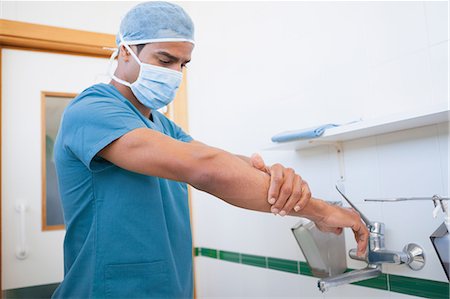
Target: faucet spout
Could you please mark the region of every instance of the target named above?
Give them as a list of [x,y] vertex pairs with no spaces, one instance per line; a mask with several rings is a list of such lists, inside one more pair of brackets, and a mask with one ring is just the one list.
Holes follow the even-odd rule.
[[381,265],[370,265],[363,269],[358,270],[354,270],[337,276],[325,278],[319,280],[318,285],[319,289],[323,292],[327,291],[329,288],[345,284],[347,284],[364,280],[377,277],[382,273],[381,269]]

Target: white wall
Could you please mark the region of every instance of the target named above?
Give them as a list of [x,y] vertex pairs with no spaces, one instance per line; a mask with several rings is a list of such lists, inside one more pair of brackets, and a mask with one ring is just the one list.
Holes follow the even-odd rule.
[[[268,163],[281,162],[296,169],[310,184],[314,196],[330,200],[339,200],[333,186],[338,177],[338,167],[334,149],[327,146],[298,152],[276,152],[262,151],[269,143],[272,135],[281,131],[306,127],[323,123],[352,121],[359,118],[368,119],[398,112],[436,105],[448,106],[448,6],[445,2],[216,2],[191,2],[185,5],[196,25],[196,45],[189,71],[189,105],[190,131],[194,138],[230,151],[249,155],[254,152],[261,152]],[[384,272],[441,281],[447,280],[429,240],[429,236],[443,220],[431,218],[432,203],[364,203],[361,199],[391,196],[448,195],[448,125],[444,124],[356,140],[344,144],[347,193],[369,218],[386,223],[386,244],[389,249],[401,250],[406,243],[415,242],[424,246],[427,256],[427,266],[417,273],[404,266],[384,266]],[[292,217],[283,218],[234,208],[204,193],[194,191],[193,195],[195,246],[297,260],[304,259],[289,229],[299,220]],[[197,263],[199,296],[258,296],[262,294],[321,297],[314,279],[257,268],[248,271],[245,265],[223,265],[223,261],[199,257]],[[345,297],[359,295],[362,289],[369,296],[398,298],[403,295],[353,286],[332,290],[327,296]],[[346,232],[347,250],[355,246],[350,232]],[[362,263],[349,260],[348,267],[363,267]],[[285,280],[279,276],[292,277]]]
[[[448,102],[448,7],[446,2],[228,2],[182,2],[196,24],[196,45],[191,63],[188,67],[188,79],[190,131],[195,139],[238,153],[247,154],[259,151],[268,144],[272,135],[283,130],[300,128],[327,122],[345,122],[362,117],[366,119],[400,111]],[[441,222],[431,218],[432,203],[365,204],[360,200],[365,197],[432,195],[436,193],[448,196],[448,126],[438,125],[353,141],[345,144],[346,180],[347,193],[369,217],[387,223],[386,244],[391,249],[400,250],[407,242],[417,242],[425,247],[428,260],[427,265],[421,272],[413,272],[404,267],[385,267],[384,272],[444,281],[446,277],[427,238]],[[304,259],[289,230],[298,220],[291,217],[284,218],[233,208],[204,193],[193,191],[195,246],[292,259]],[[226,265],[220,261],[198,257],[197,262],[198,292],[200,296],[275,296],[280,295],[320,297],[315,285],[315,279],[240,265]],[[135,2],[8,2],[2,1],[2,18],[115,34],[122,16]],[[329,200],[339,199],[332,187],[337,177],[337,162],[332,148],[322,147],[301,152],[261,152],[268,163],[280,162],[293,167],[309,182],[314,195]],[[328,296],[357,296],[364,290],[364,296],[399,298],[403,295],[352,286],[347,286],[331,292]],[[355,246],[347,231],[347,248]],[[349,267],[361,267],[359,263],[349,261]]]

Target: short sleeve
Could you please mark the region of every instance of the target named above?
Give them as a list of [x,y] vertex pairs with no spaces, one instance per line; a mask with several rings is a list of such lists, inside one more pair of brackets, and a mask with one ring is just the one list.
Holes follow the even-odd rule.
[[[88,169],[92,171],[96,170],[93,162],[96,157],[97,153],[109,144],[123,135],[135,129],[139,128],[146,127],[144,122],[128,105],[121,101],[113,98],[89,97],[85,97],[70,105],[64,113],[61,128],[62,137],[65,147],[69,149]],[[103,159],[97,158],[96,161]]]
[[193,140],[193,138],[174,122],[168,118],[163,114],[157,111],[153,113],[157,114],[163,125],[167,127],[167,128],[170,133],[171,137],[177,140],[185,142],[189,142]]
[[193,138],[188,134],[180,127],[173,122],[171,121],[172,125],[173,123],[175,134],[175,139],[185,142],[189,142],[193,140]]

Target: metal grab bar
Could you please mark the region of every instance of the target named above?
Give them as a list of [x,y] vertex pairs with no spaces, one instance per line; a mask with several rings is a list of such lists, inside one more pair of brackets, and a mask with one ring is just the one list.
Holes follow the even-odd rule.
[[27,248],[26,237],[26,215],[27,207],[25,203],[18,203],[15,208],[17,213],[19,213],[20,220],[19,235],[19,244],[16,250],[16,257],[21,260],[23,260],[27,258],[29,253]]

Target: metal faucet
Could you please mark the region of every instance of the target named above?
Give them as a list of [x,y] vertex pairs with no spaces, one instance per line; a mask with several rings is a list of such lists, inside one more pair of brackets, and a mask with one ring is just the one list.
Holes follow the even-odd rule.
[[349,204],[353,208],[358,212],[370,232],[369,237],[368,248],[365,255],[360,257],[356,255],[357,250],[352,248],[349,252],[350,258],[367,262],[367,267],[363,269],[355,270],[335,276],[321,279],[317,282],[319,288],[323,293],[331,287],[342,285],[377,277],[382,274],[381,265],[386,263],[395,264],[407,264],[411,269],[416,271],[422,269],[425,264],[425,256],[423,250],[419,245],[412,243],[407,244],[401,252],[389,250],[385,249],[385,240],[384,236],[385,228],[384,224],[380,222],[372,222],[359,211],[336,185],[336,189],[340,194]]

